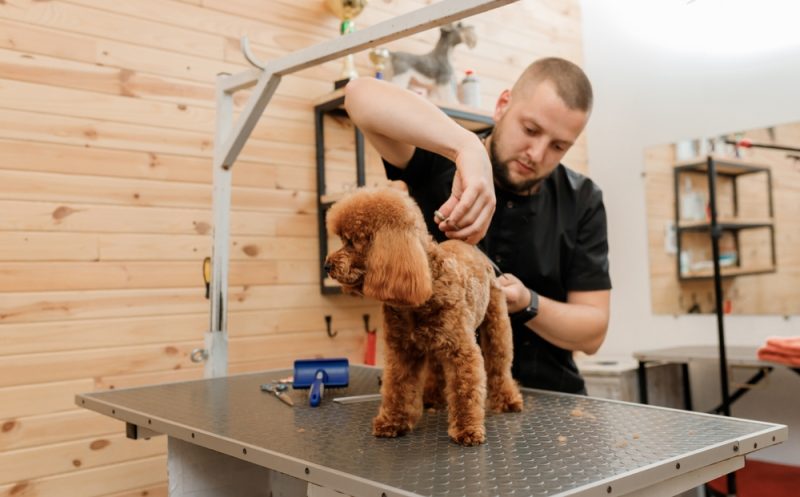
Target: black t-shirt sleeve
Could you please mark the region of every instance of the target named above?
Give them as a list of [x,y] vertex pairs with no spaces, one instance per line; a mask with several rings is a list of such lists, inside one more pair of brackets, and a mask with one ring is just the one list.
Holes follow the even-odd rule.
[[439,230],[433,214],[449,197],[451,192],[455,167],[453,162],[442,156],[418,147],[414,152],[407,166],[403,169],[398,168],[385,160],[383,161],[388,179],[395,181],[400,180],[404,181],[408,188],[410,196],[417,202],[423,214],[429,232],[437,241],[441,242],[447,239],[443,232]]
[[442,161],[447,161],[443,157],[418,147],[414,151],[414,152],[407,166],[403,169],[397,167],[386,160],[382,159],[388,180],[402,180],[412,189],[431,176],[434,171]]
[[602,193],[599,188],[593,187],[587,196],[587,206],[578,220],[578,227],[575,250],[567,279],[567,291],[583,291],[606,290],[612,288],[609,273],[607,227],[606,214],[602,198]]

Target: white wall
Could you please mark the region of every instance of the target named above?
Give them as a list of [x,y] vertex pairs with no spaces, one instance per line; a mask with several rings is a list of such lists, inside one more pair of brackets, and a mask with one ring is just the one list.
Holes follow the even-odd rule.
[[[796,24],[800,14],[800,2],[793,0],[763,0],[758,2],[733,0],[582,0],[585,67],[593,83],[596,97],[594,112],[587,130],[590,173],[603,189],[609,220],[612,281],[612,320],[607,340],[599,354],[628,355],[635,350],[692,344],[716,344],[716,321],[714,316],[655,316],[651,312],[643,170],[643,156],[645,147],[692,138],[800,121],[800,30]],[[759,345],[770,335],[800,335],[800,316],[729,316],[725,321],[728,344]],[[800,403],[793,394],[770,420],[744,402],[736,407],[733,415],[789,423],[791,443],[759,453],[762,457],[800,466]],[[800,375],[779,375],[768,388],[786,388],[796,393],[800,388]],[[712,384],[718,374],[703,375]]]

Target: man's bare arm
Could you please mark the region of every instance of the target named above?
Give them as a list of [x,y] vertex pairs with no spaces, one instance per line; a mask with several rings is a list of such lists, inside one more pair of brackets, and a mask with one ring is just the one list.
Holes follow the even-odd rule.
[[[568,292],[566,303],[539,296],[539,306],[537,316],[527,322],[526,326],[549,342],[566,350],[581,351],[591,355],[597,351],[605,339],[609,320],[610,290],[600,290],[598,291],[574,291]],[[500,276],[498,280],[506,296],[509,312],[513,313],[523,309],[530,305],[530,292],[516,276],[507,273]]]
[[347,84],[345,91],[345,108],[355,124],[388,162],[400,168],[405,168],[417,147],[442,155],[455,163],[457,170],[451,197],[439,210],[449,221],[439,225],[449,236],[477,243],[485,234],[494,211],[495,201],[491,165],[485,148],[476,135],[457,124],[431,102],[409,91],[386,82],[369,78],[358,78]]
[[537,317],[527,322],[526,326],[534,331],[547,341],[566,350],[581,351],[587,354],[594,354],[601,346],[607,333],[609,318],[610,290],[600,291],[569,292],[566,303],[557,301],[543,297],[539,297],[539,313]]

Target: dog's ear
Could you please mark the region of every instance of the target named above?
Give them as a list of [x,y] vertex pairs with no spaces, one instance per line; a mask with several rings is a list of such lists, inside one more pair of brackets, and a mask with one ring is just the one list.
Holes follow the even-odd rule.
[[428,300],[432,294],[432,277],[426,253],[421,241],[414,231],[383,228],[375,232],[366,261],[366,272],[363,285],[363,295],[382,301],[396,304],[418,306]]

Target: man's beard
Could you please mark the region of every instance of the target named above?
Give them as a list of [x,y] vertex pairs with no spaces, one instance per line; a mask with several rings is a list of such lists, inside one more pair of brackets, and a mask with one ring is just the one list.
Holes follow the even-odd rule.
[[543,180],[543,178],[535,178],[524,180],[518,183],[513,182],[510,176],[509,168],[506,162],[501,162],[498,158],[496,147],[498,136],[496,129],[490,141],[490,159],[492,166],[494,180],[500,188],[514,194],[523,195],[531,193]]

